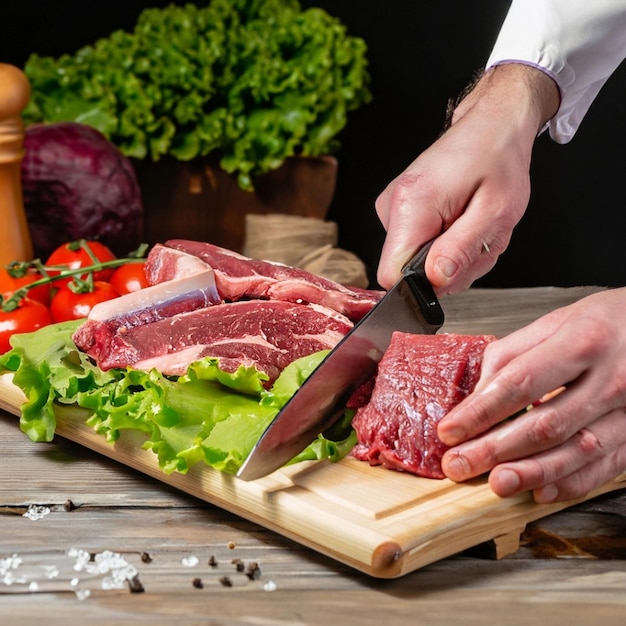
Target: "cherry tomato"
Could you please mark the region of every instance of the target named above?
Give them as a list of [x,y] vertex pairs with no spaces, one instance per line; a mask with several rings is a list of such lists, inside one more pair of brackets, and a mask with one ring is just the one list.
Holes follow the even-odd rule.
[[18,333],[32,332],[44,326],[49,325],[52,321],[50,313],[47,307],[41,303],[28,298],[24,298],[18,307],[12,311],[8,312],[0,309],[0,353],[5,353],[11,348],[9,340],[12,335]]
[[[94,265],[94,261],[82,246],[74,250],[75,242],[68,242],[55,249],[48,258],[45,264],[47,266],[64,266],[70,269],[76,269],[89,266]],[[88,241],[86,242],[96,259],[100,262],[110,261],[117,258],[110,249],[97,241]],[[113,269],[107,268],[94,273],[94,280],[107,281],[113,272]],[[54,281],[54,287],[59,287],[70,282],[71,278]],[[51,276],[59,275],[60,271],[48,270]]]
[[[36,281],[42,278],[41,274],[34,270],[30,270],[23,277],[17,278],[11,276],[5,267],[0,267],[0,294],[7,296],[11,294],[20,288]],[[50,286],[47,284],[32,289],[28,291],[27,297],[32,300],[38,301],[47,306],[50,299]]]
[[102,281],[94,281],[94,287],[93,291],[82,293],[75,293],[66,285],[61,286],[52,298],[50,305],[50,313],[54,322],[60,322],[87,317],[92,308],[98,303],[119,297],[119,295],[109,283]]
[[109,280],[110,283],[119,294],[122,295],[137,291],[148,286],[147,278],[144,269],[144,262],[130,262],[115,269]]

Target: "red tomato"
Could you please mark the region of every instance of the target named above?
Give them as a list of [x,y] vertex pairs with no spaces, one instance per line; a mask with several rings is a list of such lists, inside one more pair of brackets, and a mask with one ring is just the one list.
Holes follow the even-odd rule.
[[10,348],[9,338],[14,334],[19,333],[31,332],[50,324],[52,320],[47,307],[39,302],[25,297],[21,302],[19,307],[9,312],[3,311],[0,307],[0,353],[6,353]]
[[63,285],[52,298],[50,305],[50,313],[54,322],[59,322],[82,318],[86,317],[94,306],[99,303],[119,297],[119,295],[109,283],[102,281],[94,281],[94,287],[93,291],[84,293],[74,293],[67,285]]
[[[61,245],[51,253],[45,264],[47,266],[64,266],[70,269],[76,269],[93,265],[95,262],[82,246],[74,250],[75,241]],[[116,259],[116,257],[110,249],[97,241],[87,241],[86,243],[97,260],[96,262],[104,262]],[[94,273],[94,280],[107,281],[113,272],[113,269],[108,268]],[[70,282],[71,278],[54,281],[53,286],[57,288]],[[52,270],[48,272],[52,276],[58,275],[61,272]]]
[[109,280],[114,289],[121,295],[127,294],[144,288],[148,286],[147,278],[144,269],[144,261],[139,262],[130,262],[115,269]]
[[[38,272],[29,270],[25,276],[17,278],[11,276],[5,267],[0,267],[0,294],[6,296],[13,293],[20,288],[42,278]],[[50,299],[50,285],[46,284],[29,290],[27,296],[29,299],[37,301],[47,306]]]

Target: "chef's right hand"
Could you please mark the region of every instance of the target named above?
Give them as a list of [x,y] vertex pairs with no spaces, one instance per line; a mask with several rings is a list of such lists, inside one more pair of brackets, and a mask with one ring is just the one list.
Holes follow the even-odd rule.
[[529,170],[533,144],[539,129],[558,109],[558,89],[551,79],[538,70],[521,65],[502,65],[486,73],[455,111],[452,126],[385,189],[376,202],[376,210],[387,232],[378,270],[378,282],[387,289],[399,278],[402,267],[424,243],[436,237],[426,261],[426,274],[439,295],[458,292],[491,269],[508,244],[513,230],[526,209],[530,193]]

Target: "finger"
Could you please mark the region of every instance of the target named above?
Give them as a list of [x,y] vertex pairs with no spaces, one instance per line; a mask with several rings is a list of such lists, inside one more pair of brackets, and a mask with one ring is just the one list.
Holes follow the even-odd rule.
[[593,490],[621,475],[626,470],[626,444],[622,444],[612,454],[605,456],[581,469],[569,476],[556,482],[534,490],[533,495],[537,503],[547,503],[571,500],[585,497]]
[[498,200],[485,190],[479,189],[471,198],[464,213],[433,243],[426,265],[426,274],[439,295],[457,293],[470,286],[474,281],[487,273],[496,263],[500,255],[508,246],[512,232],[518,220],[518,213],[509,211],[505,206],[498,207]]
[[[450,208],[448,200],[436,199],[426,191],[420,192],[410,177],[403,175],[378,198],[377,209],[380,215],[385,215],[387,232],[378,269],[378,282],[385,287],[389,287],[400,277],[400,270],[423,243],[438,236],[431,247],[426,263],[426,274],[438,295],[459,292],[488,272],[508,245],[511,233],[518,219],[503,209],[497,217],[492,207],[485,207],[482,198],[485,194],[478,193],[470,198],[463,214],[455,221],[449,220],[449,215],[460,213],[462,208]],[[448,229],[441,233],[448,221],[452,221]],[[388,208],[393,203],[394,210]],[[436,212],[432,207],[440,207]]]
[[565,316],[564,309],[557,309],[548,313],[537,320],[507,335],[488,345],[481,366],[481,377],[475,389],[477,391],[484,387],[492,377],[514,359],[526,353],[542,342],[553,339],[562,325]]
[[400,278],[401,270],[423,244],[439,235],[443,227],[441,216],[434,208],[438,205],[429,199],[428,193],[418,189],[411,175],[405,172],[387,188],[376,201],[376,209],[387,231],[380,258],[377,275],[378,283],[385,288],[389,288]]
[[[472,439],[454,447],[445,454],[442,460],[442,468],[447,477],[458,482],[486,473],[499,464],[527,458],[555,448],[566,442],[587,425],[597,420],[605,411],[588,399],[589,383],[585,381],[547,400],[539,406],[501,424],[479,437]],[[591,390],[591,397],[597,395]]]
[[[491,472],[489,479],[490,486],[496,494],[505,497],[521,491],[540,490],[550,485],[554,485],[582,471],[587,472],[589,466],[602,459],[612,457],[614,452],[626,441],[624,409],[619,409],[606,414],[587,428],[582,428],[562,444],[541,453],[517,461],[496,465]],[[546,498],[550,497],[549,490],[542,495]],[[576,482],[580,479],[569,479]]]
[[[438,424],[438,435],[445,444],[453,446],[484,433],[500,422],[516,414],[540,398],[560,387],[569,385],[583,374],[589,366],[589,353],[574,346],[568,332],[557,333],[527,349],[504,365],[497,368],[490,365],[491,355],[498,352],[497,341],[487,347],[484,357],[481,377],[475,391],[449,412]],[[567,355],[555,362],[554,354]],[[484,376],[494,369],[494,374]]]

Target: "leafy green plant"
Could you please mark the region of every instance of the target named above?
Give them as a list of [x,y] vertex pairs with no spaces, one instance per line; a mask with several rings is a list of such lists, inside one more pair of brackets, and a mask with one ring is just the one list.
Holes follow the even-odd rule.
[[207,6],[187,5],[143,10],[132,32],[119,31],[75,52],[55,59],[32,54],[23,68],[31,83],[32,98],[24,114],[25,123],[75,121],[97,128],[128,157],[157,159],[166,154],[183,161],[213,155],[225,171],[236,174],[241,187],[251,189],[255,176],[279,167],[287,157],[331,155],[338,148],[337,135],[347,123],[347,114],[371,99],[365,41],[348,34],[342,22],[318,8],[302,10],[297,0],[212,0]]
[[[223,472],[236,473],[270,422],[326,355],[326,350],[297,360],[286,367],[268,391],[264,386],[267,375],[253,367],[241,365],[235,373],[221,371],[218,359],[206,357],[190,365],[188,372],[182,377],[165,376],[154,370],[147,372],[130,368],[102,371],[77,349],[72,340],[73,333],[84,319],[45,326],[37,332],[16,334],[10,340],[14,348],[0,357],[0,374],[13,373],[12,382],[23,391],[27,399],[21,407],[20,427],[34,441],[51,441],[56,431],[58,410],[61,404],[68,411],[81,411],[84,422],[113,444],[126,430],[143,434],[143,448],[151,450],[158,456],[159,466],[165,473],[185,473],[196,463],[203,462]],[[356,434],[351,427],[352,409],[347,409],[343,417],[330,433],[320,434],[292,462],[321,459],[337,461],[346,456],[356,443]]]

